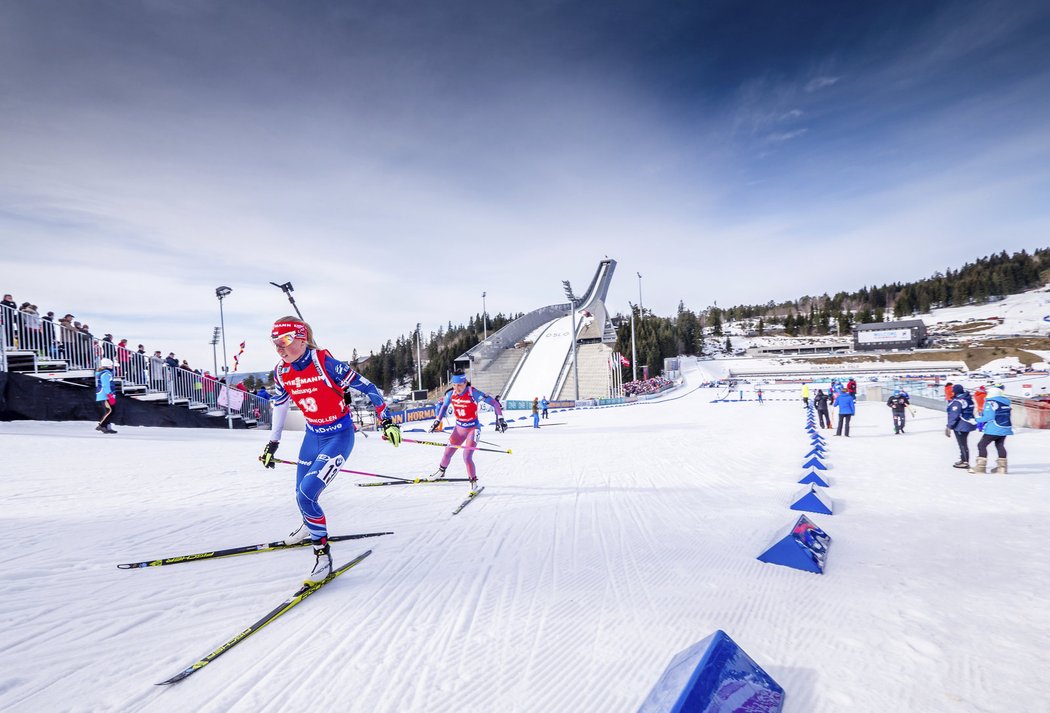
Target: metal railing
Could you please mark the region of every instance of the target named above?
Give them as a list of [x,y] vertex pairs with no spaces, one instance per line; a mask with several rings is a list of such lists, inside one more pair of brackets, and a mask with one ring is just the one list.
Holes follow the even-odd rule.
[[169,364],[164,360],[99,339],[66,323],[45,320],[34,314],[15,310],[5,305],[0,305],[0,370],[8,371],[17,357],[25,357],[33,373],[44,371],[51,373],[95,371],[102,357],[113,360],[115,381],[123,394],[141,399],[162,401],[174,405],[185,405],[192,409],[205,410],[216,416],[227,413],[268,426],[272,421],[270,401],[240,389],[229,389],[228,407],[225,398],[220,406],[220,396],[226,388],[216,377]]

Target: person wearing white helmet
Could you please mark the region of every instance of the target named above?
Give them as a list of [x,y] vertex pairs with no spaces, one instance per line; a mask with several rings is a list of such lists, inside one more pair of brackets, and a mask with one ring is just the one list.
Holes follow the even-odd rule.
[[96,391],[95,400],[101,417],[95,430],[107,434],[116,434],[110,423],[113,416],[116,400],[113,379],[113,361],[108,358],[100,358],[95,375],[95,387]]
[[978,444],[978,454],[975,467],[969,471],[973,473],[986,473],[988,444],[994,443],[997,451],[996,467],[990,472],[1007,475],[1007,452],[1005,446],[1006,437],[1013,434],[1011,416],[1011,402],[1003,393],[1001,384],[989,387],[983,411],[976,419],[977,424],[984,424],[983,435]]

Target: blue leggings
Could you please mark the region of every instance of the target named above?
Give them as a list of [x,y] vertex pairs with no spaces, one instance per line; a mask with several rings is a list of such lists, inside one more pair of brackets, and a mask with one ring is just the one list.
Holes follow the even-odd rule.
[[307,430],[300,448],[296,482],[296,500],[306,525],[315,543],[328,535],[326,519],[318,500],[325,487],[332,481],[352,450],[354,443],[354,430],[352,426],[329,434],[320,434]]

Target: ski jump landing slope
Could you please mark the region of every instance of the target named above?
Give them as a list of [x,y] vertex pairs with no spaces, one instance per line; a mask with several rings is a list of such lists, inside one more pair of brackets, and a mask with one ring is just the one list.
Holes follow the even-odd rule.
[[[557,398],[555,391],[558,380],[566,364],[571,363],[573,339],[572,328],[572,314],[551,321],[531,334],[532,347],[503,391],[503,400],[531,400],[538,397]],[[575,320],[578,339],[590,336],[601,337],[607,320],[607,314],[604,302],[616,265],[615,260],[607,259],[601,262],[585,294],[579,299]]]
[[572,319],[570,315],[552,321],[539,330],[532,348],[502,400],[531,400],[538,397],[555,398],[554,390],[563,365],[572,347]]

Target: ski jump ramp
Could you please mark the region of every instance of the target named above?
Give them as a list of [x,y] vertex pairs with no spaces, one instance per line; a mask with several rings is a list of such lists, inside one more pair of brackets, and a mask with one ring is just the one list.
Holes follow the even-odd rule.
[[[573,340],[571,306],[565,303],[537,309],[512,322],[456,360],[457,366],[469,367],[472,382],[484,391],[500,395],[502,400],[531,400],[538,397],[556,399],[571,365]],[[576,338],[580,343],[615,342],[615,337],[604,302],[616,265],[616,260],[606,259],[600,262],[587,290],[579,300],[576,318]],[[515,364],[508,376],[507,370],[510,364]]]

